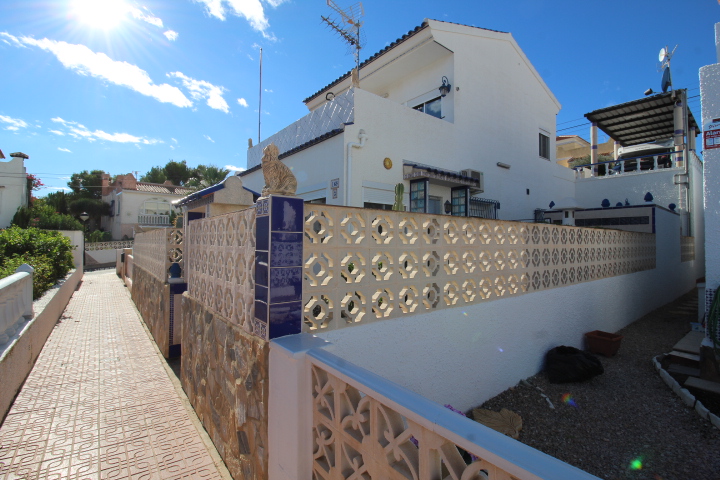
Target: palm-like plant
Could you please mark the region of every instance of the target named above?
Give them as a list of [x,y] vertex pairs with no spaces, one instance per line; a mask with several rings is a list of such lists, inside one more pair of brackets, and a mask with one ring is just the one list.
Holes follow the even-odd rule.
[[194,171],[192,177],[188,180],[187,185],[198,189],[203,189],[223,181],[227,177],[230,172],[229,170],[212,165],[198,165]]

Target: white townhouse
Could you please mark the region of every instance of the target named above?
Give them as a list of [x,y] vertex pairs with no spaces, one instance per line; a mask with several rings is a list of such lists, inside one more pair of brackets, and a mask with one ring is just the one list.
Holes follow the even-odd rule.
[[[28,188],[27,173],[24,161],[30,157],[22,152],[10,153],[11,160],[7,161],[0,161],[0,229],[9,227],[15,214],[19,207],[23,206],[27,206],[28,198]],[[6,158],[0,150],[0,160],[4,160]]]
[[574,171],[556,164],[556,116],[561,106],[510,33],[427,19],[423,23],[362,63],[359,70],[359,87],[353,84],[350,71],[303,100],[311,113],[248,150],[248,170],[240,174],[246,187],[259,192],[265,184],[260,166],[263,148],[272,142],[279,147],[280,159],[290,166],[298,181],[298,195],[310,202],[389,209],[395,201],[395,185],[404,182],[404,204],[408,211],[518,220],[532,218],[535,209],[547,207],[548,199],[574,196]]

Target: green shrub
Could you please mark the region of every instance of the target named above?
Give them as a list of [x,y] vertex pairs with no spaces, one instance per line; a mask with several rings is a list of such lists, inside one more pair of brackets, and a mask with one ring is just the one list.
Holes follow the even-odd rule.
[[111,241],[112,237],[111,232],[107,232],[98,230],[91,232],[86,232],[85,237],[85,242],[88,243],[104,242]]
[[73,267],[73,260],[72,251],[74,247],[67,238],[58,232],[31,228],[23,229],[15,226],[0,231],[0,278],[13,274],[16,268],[23,263],[28,263],[35,269],[33,291],[34,298],[38,298],[48,289],[67,274]]
[[24,228],[34,227],[42,229],[55,230],[83,230],[82,223],[78,220],[70,215],[65,215],[57,213],[52,206],[46,204],[40,200],[36,200],[32,207],[20,207],[13,218],[12,224]]
[[52,262],[47,257],[39,256],[15,256],[7,260],[0,268],[0,278],[14,274],[17,268],[24,263],[31,265],[34,269],[33,278],[33,300],[38,299],[57,282],[54,273],[54,267]]

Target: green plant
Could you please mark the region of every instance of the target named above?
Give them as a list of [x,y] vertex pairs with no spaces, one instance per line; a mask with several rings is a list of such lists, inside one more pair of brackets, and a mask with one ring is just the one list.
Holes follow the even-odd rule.
[[48,289],[67,274],[73,267],[73,260],[72,251],[74,247],[67,238],[58,232],[31,228],[24,229],[17,226],[12,226],[8,229],[0,230],[0,278],[13,274],[16,268],[23,263],[29,263],[35,270],[33,288],[34,298],[38,298]]
[[12,224],[21,228],[27,228],[32,227],[51,230],[82,230],[82,224],[74,217],[57,213],[52,206],[48,205],[42,199],[38,199],[29,207],[20,207],[13,217]]
[[110,241],[112,236],[110,232],[101,231],[96,229],[95,231],[91,232],[85,234],[85,242],[89,243],[93,243]]

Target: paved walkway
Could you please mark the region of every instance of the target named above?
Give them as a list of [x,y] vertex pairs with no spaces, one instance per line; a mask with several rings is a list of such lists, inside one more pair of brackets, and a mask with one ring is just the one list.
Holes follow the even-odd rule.
[[37,362],[0,429],[0,479],[109,479],[114,478],[151,479],[223,479],[197,428],[197,418],[186,410],[181,395],[176,390],[159,355],[147,335],[125,288],[112,269],[85,274],[81,288],[73,295],[61,320],[49,338]]

